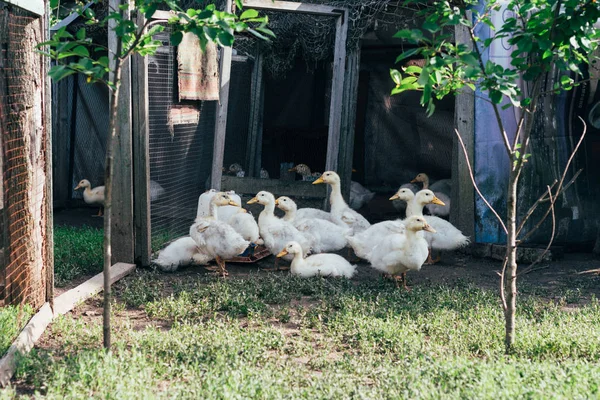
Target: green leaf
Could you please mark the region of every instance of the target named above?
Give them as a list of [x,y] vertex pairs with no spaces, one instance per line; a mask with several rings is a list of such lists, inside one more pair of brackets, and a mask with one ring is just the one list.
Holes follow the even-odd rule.
[[194,17],[196,14],[197,13],[195,9],[189,9],[186,11],[186,15],[188,15],[190,17]]
[[249,18],[254,18],[258,17],[259,14],[258,11],[257,11],[253,9],[248,9],[244,11],[239,18],[242,20],[251,19]]
[[494,90],[490,90],[489,94],[490,96],[490,100],[495,104],[499,104],[502,100],[502,94],[500,91]]
[[236,3],[237,8],[241,10],[243,8],[243,4],[242,0],[235,0],[235,5]]
[[88,57],[90,56],[89,52],[87,48],[83,46],[77,46],[71,51],[76,55],[82,57]]
[[572,84],[573,83],[573,79],[566,75],[562,75],[560,78],[560,84],[564,86],[567,86]]
[[231,47],[233,44],[234,40],[234,36],[227,32],[223,31],[218,34],[218,40],[220,44],[227,47]]
[[86,33],[86,32],[85,28],[81,28],[77,31],[76,36],[76,37],[78,40],[82,40],[85,39]]
[[144,14],[145,18],[147,19],[151,19],[158,7],[158,3],[153,3],[149,5]]
[[391,78],[398,87],[401,84],[402,80],[402,76],[400,72],[396,69],[390,69],[390,74]]
[[176,46],[178,46],[181,42],[183,37],[183,33],[178,31],[173,33],[172,32],[170,39],[171,45]]
[[406,67],[403,69],[405,73],[410,74],[420,74],[422,70],[422,68],[418,66],[411,65],[411,66]]
[[479,62],[477,58],[473,53],[466,53],[460,55],[460,60],[469,65],[473,67],[479,67]]
[[56,81],[59,81],[64,78],[70,75],[75,74],[75,71],[72,70],[63,65],[57,65],[53,67],[52,67],[48,73],[51,78]]
[[415,48],[406,51],[402,53],[396,58],[395,63],[397,63],[405,59],[412,57],[412,56],[420,53],[422,49],[420,48]]

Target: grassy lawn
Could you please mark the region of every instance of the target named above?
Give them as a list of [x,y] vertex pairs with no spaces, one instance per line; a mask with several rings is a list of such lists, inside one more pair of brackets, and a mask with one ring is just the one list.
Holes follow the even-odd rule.
[[514,355],[503,356],[503,318],[496,293],[465,280],[414,285],[411,293],[396,289],[392,283],[376,277],[357,281],[326,279],[300,279],[284,273],[251,273],[222,280],[200,273],[165,275],[141,270],[116,285],[114,347],[110,354],[102,351],[101,298],[94,298],[52,324],[37,349],[20,361],[14,386],[0,393],[0,397],[29,396],[52,398],[221,398],[393,399],[402,398],[463,398],[494,399],[533,398],[600,398],[600,304],[593,295],[583,301],[574,281],[570,289],[550,294],[524,283],[518,317],[518,340]]
[[98,273],[102,271],[102,246],[103,238],[101,229],[90,227],[55,226],[54,232],[55,274],[55,283],[58,288],[64,286],[69,282],[82,276]]
[[26,305],[22,307],[16,306],[7,306],[0,308],[0,358],[6,352],[20,331],[30,319],[33,314],[33,310],[30,306]]

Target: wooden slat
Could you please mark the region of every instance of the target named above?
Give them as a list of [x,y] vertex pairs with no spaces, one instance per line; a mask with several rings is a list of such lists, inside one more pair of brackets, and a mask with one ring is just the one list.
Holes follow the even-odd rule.
[[260,147],[262,147],[262,128],[264,92],[263,73],[263,56],[259,47],[258,49],[253,67],[251,82],[251,91],[250,108],[249,127],[247,143],[246,166],[249,177],[256,177],[260,175],[261,159],[259,155]]
[[[115,138],[112,201],[112,228],[111,241],[113,262],[121,262],[134,263],[133,195],[132,160],[132,137],[131,84],[130,60],[125,60],[122,65],[121,85],[120,89],[117,119],[118,127],[120,134]],[[115,49],[117,39],[113,29],[109,29],[108,38],[109,48]],[[119,7],[119,0],[110,0],[109,5],[115,9]]]
[[[132,58],[132,102],[135,106],[133,116],[133,150],[134,184],[134,212],[135,240],[134,259],[137,265],[144,266],[150,265],[151,255],[151,233],[149,176],[150,172],[149,151],[149,126],[147,122],[149,117],[149,108],[147,70],[147,58],[135,54]],[[143,15],[139,13],[137,20],[138,27],[145,23]]]
[[[51,59],[43,57],[42,74],[44,81],[44,92],[43,96],[44,104],[44,123],[46,132],[44,153],[46,170],[44,205],[43,214],[46,216],[45,221],[46,225],[44,235],[45,239],[44,244],[44,266],[46,270],[46,301],[53,307],[54,295],[54,258],[53,213],[53,151],[52,140],[54,132],[52,128],[52,85],[51,80],[48,75]],[[50,12],[47,12],[43,18],[43,29],[42,33],[44,41],[48,40],[49,36]],[[49,3],[45,5],[49,8]]]
[[[453,141],[452,166],[452,197],[450,221],[452,223],[466,235],[474,239],[475,221],[475,203],[474,191],[464,155],[460,144],[455,135]],[[469,161],[473,166],[474,130],[474,93],[469,89],[465,87],[465,91],[456,96],[455,107],[455,126],[459,131],[467,149]],[[457,26],[455,32],[456,43],[462,43],[472,48],[470,37],[467,28],[462,26]]]
[[[31,319],[18,336],[2,359],[0,359],[0,386],[6,386],[10,381],[15,371],[17,355],[22,355],[30,351],[41,336],[50,322],[57,316],[65,314],[70,311],[78,304],[103,290],[103,274],[100,273],[77,287],[66,292],[55,299],[55,305],[53,310],[49,303],[45,303],[41,308]],[[111,267],[111,285],[130,273],[135,270],[135,265],[131,264],[117,263]]]
[[[214,139],[213,146],[213,154],[211,174],[211,188],[220,189],[224,154],[228,106],[232,57],[232,47],[221,48],[220,73],[220,96],[219,104],[216,111],[216,118]],[[232,0],[227,0],[225,10],[230,11],[232,6]]]
[[233,190],[239,194],[244,194],[253,195],[262,190],[270,192],[276,195],[296,196],[316,198],[325,198],[326,194],[326,185],[314,185],[310,182],[298,181],[285,181],[274,179],[248,178],[250,177],[239,178],[231,176],[223,176],[221,186],[223,190]]
[[360,73],[360,48],[358,47],[348,53],[347,58],[343,96],[343,110],[341,120],[341,124],[340,143],[338,159],[338,173],[341,177],[342,189],[342,194],[347,198],[349,198],[353,164],[354,143],[357,103],[359,75]]
[[245,8],[249,8],[271,10],[279,11],[327,16],[338,16],[342,11],[338,8],[330,6],[324,5],[306,3],[302,3],[283,1],[259,0],[243,0],[243,4]]

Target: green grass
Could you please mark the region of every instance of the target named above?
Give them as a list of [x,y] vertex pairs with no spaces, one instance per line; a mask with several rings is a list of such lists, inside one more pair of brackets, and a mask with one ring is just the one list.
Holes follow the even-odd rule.
[[[37,392],[36,398],[205,398],[295,398],[318,399],[364,398],[374,399],[417,398],[429,399],[448,398],[506,399],[521,398],[600,398],[600,304],[594,297],[586,305],[564,308],[573,297],[572,293],[554,293],[560,300],[552,302],[533,296],[522,296],[517,320],[518,332],[514,355],[503,355],[503,318],[496,294],[463,282],[446,285],[415,285],[410,293],[395,289],[392,283],[375,278],[362,282],[327,279],[301,279],[285,274],[252,275],[245,279],[186,278],[166,281],[165,275],[139,271],[118,284],[115,291],[118,303],[114,333],[114,350],[108,354],[101,350],[102,333],[100,316],[93,324],[69,315],[60,318],[50,328],[50,337],[58,343],[51,349],[35,350],[19,363],[17,378]],[[132,309],[150,318],[155,326],[137,327],[128,316]]]
[[6,352],[22,328],[29,320],[33,314],[33,310],[28,304],[22,307],[16,306],[7,306],[0,308],[0,358]]
[[102,250],[103,234],[101,229],[89,227],[78,227],[56,226],[54,230],[55,276],[55,284],[59,287],[66,285],[68,282],[81,276],[98,273],[102,271],[103,263]]

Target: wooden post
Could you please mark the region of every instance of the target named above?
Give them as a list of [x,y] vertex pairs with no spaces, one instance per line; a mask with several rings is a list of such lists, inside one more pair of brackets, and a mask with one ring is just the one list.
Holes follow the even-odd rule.
[[349,200],[352,175],[354,144],[357,102],[359,77],[360,71],[360,59],[361,55],[359,45],[348,53],[347,59],[343,97],[343,110],[341,118],[341,126],[340,131],[338,163],[338,173],[341,177],[342,193]]
[[[147,70],[147,58],[134,53],[132,57],[132,81],[132,102],[135,106],[133,116],[133,154],[134,188],[134,214],[135,238],[134,259],[136,264],[140,266],[149,266],[151,259],[151,232],[149,179],[150,175],[149,148],[149,134],[148,115],[149,108]],[[144,26],[145,19],[142,13],[138,13],[137,20],[137,26]]]
[[[211,175],[211,188],[219,190],[221,186],[221,182],[225,142],[230,81],[232,54],[232,47],[221,47],[220,72],[220,93],[219,104],[216,111],[216,118],[214,139],[213,148],[213,157]],[[231,13],[232,5],[232,0],[226,0],[225,10]]]
[[[111,262],[114,264],[118,262],[133,263],[134,259],[133,194],[132,163],[132,128],[130,59],[123,61],[121,76],[121,84],[119,97],[117,123],[119,127],[116,131],[121,133],[115,138],[114,167],[112,199],[112,232],[111,236],[112,256]],[[109,48],[115,50],[117,37],[112,28],[108,32],[108,38]],[[111,0],[110,5],[117,10],[120,3],[118,0]]]
[[[452,203],[450,221],[467,236],[474,240],[475,226],[475,200],[473,187],[463,152],[456,136],[454,136],[453,144],[452,163]],[[468,152],[469,161],[473,166],[474,142],[474,93],[466,87],[464,91],[456,96],[455,107],[455,127],[460,133]],[[456,43],[462,43],[472,48],[471,42],[467,27],[457,26],[455,30]]]
[[256,45],[257,50],[253,67],[251,85],[250,113],[248,138],[247,143],[246,167],[250,177],[259,177],[261,165],[262,131],[264,96],[263,67],[263,57],[260,45]]

